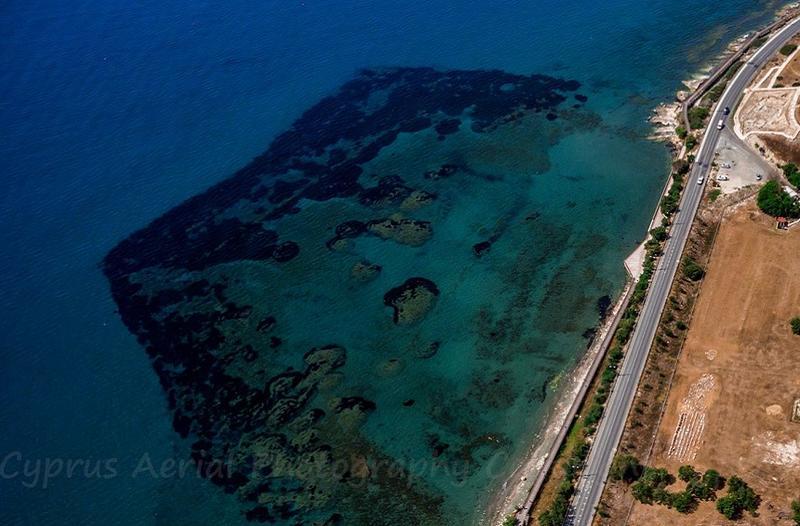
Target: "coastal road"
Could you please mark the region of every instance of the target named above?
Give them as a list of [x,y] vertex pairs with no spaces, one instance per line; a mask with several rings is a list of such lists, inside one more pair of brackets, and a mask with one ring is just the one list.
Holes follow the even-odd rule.
[[[572,526],[589,526],[592,522],[596,507],[599,502],[609,470],[624,428],[666,300],[706,183],[721,131],[716,128],[720,119],[729,120],[723,110],[726,106],[733,109],[747,86],[763,63],[776,52],[795,34],[800,31],[800,18],[792,21],[771,37],[737,73],[728,85],[711,117],[692,169],[686,181],[680,209],[673,217],[673,225],[650,286],[619,373],[600,423],[568,513],[566,524]],[[704,178],[702,183],[697,183],[700,177]]]

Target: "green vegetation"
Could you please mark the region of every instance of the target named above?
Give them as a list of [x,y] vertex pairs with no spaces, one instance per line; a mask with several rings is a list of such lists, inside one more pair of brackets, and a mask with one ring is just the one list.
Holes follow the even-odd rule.
[[782,167],[784,174],[788,180],[795,188],[800,189],[800,170],[795,163],[787,163]]
[[[716,492],[724,487],[724,479],[714,470],[708,470],[702,475],[690,465],[684,465],[679,468],[679,478],[686,483],[686,488],[679,492],[669,492],[666,488],[675,482],[675,477],[662,468],[645,468],[641,475],[631,487],[632,494],[636,500],[645,504],[659,504],[675,509],[681,513],[690,513],[696,510],[700,500],[709,501],[716,499]],[[729,495],[733,494],[734,505],[726,504],[726,507],[735,507],[741,504],[742,508],[750,510],[753,506],[753,497],[758,500],[754,493],[750,495],[747,491],[752,492],[741,480],[733,476],[732,483],[736,490],[729,490]],[[638,461],[632,457],[617,457],[612,465],[612,479],[620,480],[625,468],[630,465],[638,465]]]
[[691,165],[689,161],[685,159],[680,159],[672,163],[672,168],[674,172],[682,176],[688,173],[691,167]]
[[514,515],[512,514],[513,515],[508,515],[504,520],[502,524],[502,526],[515,526],[517,525],[517,521]]
[[794,500],[791,504],[792,516],[792,520],[795,522],[796,526],[800,526],[800,500]]
[[539,524],[542,526],[562,526],[566,518],[569,501],[574,491],[573,481],[564,480],[559,487],[555,500],[549,509],[544,511],[539,517]]
[[684,126],[677,126],[675,130],[676,134],[679,138],[683,140],[687,135],[688,132]]
[[690,257],[686,256],[683,261],[683,270],[684,276],[693,281],[697,281],[703,278],[704,274],[704,269],[695,261]]
[[631,486],[633,496],[640,502],[647,504],[657,503],[666,505],[670,502],[669,493],[664,489],[675,482],[675,478],[665,468],[655,468],[647,467],[638,481]]
[[688,135],[685,139],[685,144],[687,151],[690,151],[694,149],[698,142],[696,136],[692,135]]
[[779,51],[782,55],[787,56],[791,55],[797,48],[797,45],[793,44],[787,44],[782,47]]
[[743,511],[748,511],[754,516],[757,509],[760,504],[760,498],[743,480],[736,476],[732,476],[728,482],[728,491],[726,495],[717,500],[716,505],[717,510],[728,519],[733,520],[738,520],[742,515]]
[[760,209],[767,214],[775,217],[780,216],[784,216],[792,218],[800,217],[800,204],[785,192],[777,181],[768,181],[759,191],[757,199],[757,203]]
[[711,190],[708,195],[708,198],[710,202],[714,202],[718,199],[722,192],[721,189],[717,188]]
[[790,320],[790,323],[793,334],[798,335],[800,335],[800,317],[795,317]]
[[759,48],[760,47],[768,40],[768,36],[764,36],[757,38],[752,44],[753,49]]
[[633,483],[641,477],[643,473],[643,467],[636,457],[628,454],[619,454],[614,458],[609,474],[612,480],[623,481],[629,484]]
[[692,466],[688,465],[684,465],[679,467],[678,474],[679,479],[683,481],[688,483],[694,480],[699,480],[700,474]]
[[667,239],[667,231],[664,226],[660,226],[650,230],[650,234],[655,241],[662,242]]
[[660,206],[662,213],[668,217],[678,210],[678,205],[683,187],[684,176],[675,172],[673,175],[673,182],[666,196],[663,197]]
[[696,106],[689,109],[688,112],[688,116],[690,127],[693,129],[699,129],[703,127],[706,118],[709,116],[710,112],[709,108],[700,106]]

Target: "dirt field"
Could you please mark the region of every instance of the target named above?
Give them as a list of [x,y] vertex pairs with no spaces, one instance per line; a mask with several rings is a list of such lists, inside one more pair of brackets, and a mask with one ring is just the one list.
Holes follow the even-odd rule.
[[[800,53],[796,53],[790,62],[784,66],[783,70],[779,73],[774,82],[773,87],[796,87],[800,86]],[[795,37],[789,44],[800,45],[800,38]],[[776,57],[784,57],[780,53]]]
[[[762,153],[772,162],[780,163],[800,161],[800,105],[798,101],[798,90],[800,90],[800,52],[795,52],[787,63],[787,57],[779,53],[775,53],[764,66],[757,80],[752,85],[735,117],[737,130],[740,136],[747,136],[747,142],[759,150],[763,145],[768,149]],[[789,42],[800,47],[800,36],[796,36]],[[773,132],[765,134],[759,132]]]
[[782,137],[776,136],[774,137],[765,136],[757,138],[756,142],[760,142],[768,147],[780,163],[792,162],[796,164],[800,164],[800,140],[790,141]]
[[[647,465],[667,468],[675,475],[680,465],[689,463],[699,470],[716,469],[725,476],[740,475],[763,498],[758,518],[747,515],[739,524],[770,525],[793,524],[787,518],[790,500],[800,498],[800,423],[790,421],[795,402],[800,398],[800,337],[792,335],[787,321],[800,312],[800,227],[787,232],[775,230],[771,219],[758,212],[752,200],[723,222],[717,238],[662,420],[657,432],[653,454]],[[699,509],[686,516],[662,506],[634,505],[628,524],[715,525],[729,523],[715,510],[713,502],[701,502]]]

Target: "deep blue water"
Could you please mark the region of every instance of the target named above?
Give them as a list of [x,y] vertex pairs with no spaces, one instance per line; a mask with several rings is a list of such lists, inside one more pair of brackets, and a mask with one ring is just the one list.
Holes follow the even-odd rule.
[[[530,158],[502,168],[512,174],[545,163],[547,169],[528,184],[497,191],[497,202],[450,216],[442,230],[450,240],[475,227],[469,222],[507,204],[504,196],[523,194],[523,202],[549,212],[552,224],[574,223],[570,239],[541,276],[543,290],[560,284],[577,289],[587,279],[589,300],[618,291],[623,279],[621,261],[642,235],[666,174],[667,156],[663,147],[646,142],[648,112],[733,37],[767,20],[780,3],[737,0],[725,3],[617,0],[604,2],[369,3],[350,1],[203,4],[195,2],[6,2],[0,12],[0,214],[0,286],[3,314],[0,320],[0,450],[2,465],[0,524],[242,524],[237,501],[195,477],[153,476],[142,459],[185,458],[185,445],[173,431],[163,392],[141,347],[120,322],[98,263],[116,243],[175,205],[230,174],[260,152],[306,109],[352,77],[359,68],[374,66],[432,66],[438,68],[497,68],[520,74],[541,73],[580,80],[589,96],[588,108],[602,118],[601,128],[567,134],[556,145],[510,134],[507,141],[530,142]],[[571,303],[554,301],[549,312],[532,312],[532,330],[541,330],[562,372],[584,349],[579,331],[595,321],[592,306],[564,313]],[[507,454],[519,454],[545,406],[517,404],[494,418],[515,444]],[[450,503],[472,518],[479,511],[469,505],[502,476],[485,476],[463,486],[443,486]],[[444,349],[432,374],[457,382],[467,366],[456,345]],[[60,472],[45,484],[42,473],[49,458],[53,470],[66,461],[106,462],[98,473]],[[551,334],[536,325],[538,313],[546,327],[548,316],[574,316],[577,333]],[[577,276],[563,270],[580,250],[596,252]],[[458,300],[471,306],[501,284],[486,280],[486,291],[471,290]],[[367,432],[383,434],[390,416],[371,419]],[[593,210],[592,200],[613,199],[613,212]],[[390,389],[376,395],[387,404],[403,394]],[[447,245],[438,245],[430,260],[446,261]],[[512,262],[516,244],[513,235],[502,248]],[[576,187],[565,186],[564,176],[584,178]],[[502,165],[502,152],[485,160],[486,165]],[[439,321],[460,328],[457,308],[454,317]],[[382,251],[366,239],[362,250],[371,253]],[[577,202],[577,212],[564,207],[569,201]],[[464,190],[480,196],[480,186]],[[411,437],[408,448],[422,448]],[[400,251],[388,255],[402,263]],[[409,426],[426,424],[411,418]]]

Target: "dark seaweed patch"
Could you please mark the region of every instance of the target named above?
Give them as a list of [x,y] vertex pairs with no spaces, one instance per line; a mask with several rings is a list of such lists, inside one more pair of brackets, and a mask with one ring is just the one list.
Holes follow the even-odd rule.
[[[321,410],[321,392],[340,381],[346,350],[333,344],[301,351],[277,334],[275,317],[259,310],[261,302],[227,299],[227,278],[211,267],[254,262],[273,267],[278,276],[295,265],[280,266],[298,256],[303,248],[280,233],[280,218],[299,212],[306,202],[345,198],[373,208],[395,206],[415,191],[397,176],[387,176],[370,185],[363,166],[403,134],[432,129],[441,137],[457,132],[467,112],[473,132],[484,133],[500,123],[516,120],[528,111],[553,113],[579,83],[541,75],[520,76],[500,71],[437,71],[428,67],[365,70],[305,112],[260,155],[229,178],[176,207],[116,245],[102,263],[122,320],[147,352],[164,391],[176,433],[191,440],[191,458],[200,465],[214,466],[202,475],[247,503],[246,519],[259,522],[293,521],[299,523],[355,524],[374,519],[373,499],[392,503],[394,511],[384,509],[379,523],[440,524],[440,500],[431,490],[404,480],[402,473],[389,476],[385,467],[370,473],[367,489],[352,490],[343,482],[352,474],[336,476],[327,469],[356,455],[388,460],[355,429],[338,435],[338,420],[377,411],[376,404],[349,391],[347,382],[337,389],[337,402]],[[432,232],[429,222],[394,217],[369,221],[349,221],[336,226],[336,239],[353,238],[366,232],[414,246],[425,242]],[[397,311],[417,294],[438,296],[438,287],[428,279],[414,278],[387,293],[383,300]],[[424,175],[432,180],[453,176],[465,167],[447,163]],[[432,446],[434,455],[445,454],[450,446],[437,440]],[[419,357],[432,357],[440,345],[435,341]],[[280,291],[280,281],[262,292],[268,296]],[[319,470],[303,470],[312,457]],[[272,473],[278,467],[290,476]],[[293,357],[294,367],[285,365]]]

